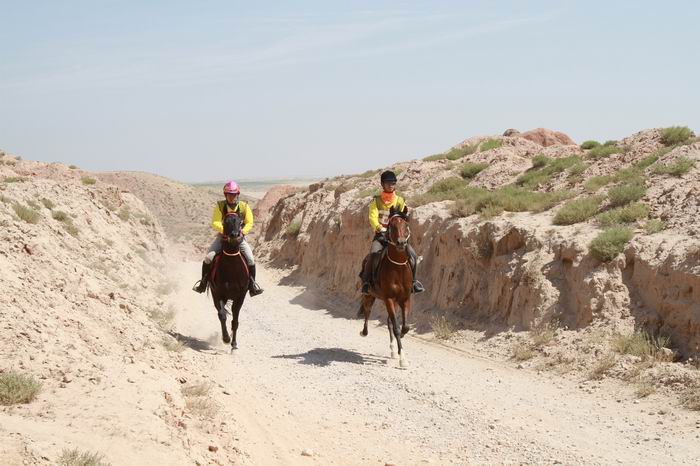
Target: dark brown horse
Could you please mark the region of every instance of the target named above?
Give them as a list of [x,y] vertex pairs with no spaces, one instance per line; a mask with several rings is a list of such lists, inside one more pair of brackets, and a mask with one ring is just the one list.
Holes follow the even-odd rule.
[[[401,338],[411,329],[406,322],[410,314],[412,304],[411,300],[413,285],[412,273],[406,248],[410,235],[410,231],[405,214],[396,212],[392,209],[387,231],[387,249],[380,260],[376,283],[373,284],[368,295],[363,295],[358,316],[364,315],[364,327],[360,334],[366,337],[368,333],[368,321],[372,307],[376,299],[383,300],[388,314],[387,325],[389,330],[391,357],[397,358],[397,345],[401,368],[408,368],[408,362],[403,351]],[[399,307],[401,308],[401,329],[400,331],[396,313]]]
[[[214,304],[217,310],[222,332],[222,339],[224,343],[231,343],[231,351],[237,349],[236,337],[239,323],[239,314],[248,290],[249,276],[248,268],[239,248],[242,237],[240,236],[242,220],[236,213],[228,213],[223,221],[224,233],[222,241],[223,250],[217,264],[213,269],[215,274],[209,282]],[[231,328],[231,336],[229,336],[226,324],[228,312],[226,306],[230,302]]]

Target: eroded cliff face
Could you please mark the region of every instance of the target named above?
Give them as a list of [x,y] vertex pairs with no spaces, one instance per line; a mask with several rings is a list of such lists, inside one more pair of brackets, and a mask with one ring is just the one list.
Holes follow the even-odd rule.
[[[697,228],[697,219],[687,213],[698,207],[692,195],[698,188],[697,168],[680,178],[659,175],[649,166],[644,171],[650,217],[662,217],[672,228],[653,234],[646,234],[641,223],[632,224],[636,236],[614,260],[602,263],[589,252],[589,244],[602,229],[594,220],[560,227],[551,222],[558,207],[546,212],[507,212],[487,220],[475,215],[460,218],[451,211],[452,201],[433,202],[411,210],[412,245],[423,258],[418,274],[428,291],[416,297],[414,309],[457,316],[481,327],[528,329],[550,321],[569,328],[581,328],[598,321],[614,331],[640,326],[670,335],[675,346],[685,354],[698,352],[700,313],[700,241],[685,234]],[[340,177],[310,186],[309,190],[282,197],[271,209],[257,239],[257,253],[276,266],[298,266],[297,278],[308,286],[321,287],[349,299],[359,298],[359,268],[373,237],[365,214],[379,176]],[[548,192],[563,186],[585,196],[584,183],[593,176],[611,176],[659,149],[659,130],[649,130],[624,139],[625,150],[604,159],[590,161],[576,178],[564,172],[537,189]],[[511,183],[537,153],[532,141],[506,137],[503,148],[467,155],[462,161],[493,162],[471,181],[471,185],[491,188]],[[460,169],[452,161],[443,161],[411,161],[393,166],[399,171],[399,188],[410,187],[407,198],[426,190],[436,181],[452,176]],[[661,159],[666,165],[681,157],[700,160],[700,145],[696,143],[663,153]],[[577,146],[552,145],[539,148],[553,158],[581,153]],[[461,145],[476,144],[485,138],[471,138]]]

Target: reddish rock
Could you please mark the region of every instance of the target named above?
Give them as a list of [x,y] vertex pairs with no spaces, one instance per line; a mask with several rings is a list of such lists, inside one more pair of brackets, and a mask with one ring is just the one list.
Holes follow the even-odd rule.
[[518,135],[518,136],[536,143],[544,147],[554,146],[555,145],[576,145],[576,143],[567,135],[563,133],[543,128],[538,128]]

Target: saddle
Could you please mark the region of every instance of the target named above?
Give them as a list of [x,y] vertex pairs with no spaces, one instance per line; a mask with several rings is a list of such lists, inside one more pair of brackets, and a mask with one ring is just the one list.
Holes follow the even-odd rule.
[[[381,269],[381,265],[384,258],[388,253],[388,248],[385,243],[384,246],[380,253],[375,255],[367,254],[363,260],[362,265],[362,270],[364,271],[369,260],[373,260],[371,267],[372,272],[370,278],[370,286],[374,288],[379,285],[379,273]],[[362,272],[360,273],[360,278],[364,277],[363,276]]]

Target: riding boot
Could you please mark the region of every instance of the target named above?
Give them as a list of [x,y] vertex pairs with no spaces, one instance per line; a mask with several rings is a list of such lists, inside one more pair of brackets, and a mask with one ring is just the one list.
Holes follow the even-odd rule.
[[362,284],[361,293],[364,295],[368,295],[369,293],[371,278],[373,269],[374,261],[374,254],[370,253],[367,257],[363,264],[363,269],[361,273]]
[[206,291],[208,283],[208,278],[211,267],[211,263],[202,262],[202,272],[201,279],[193,286],[193,291],[200,293],[204,293]]
[[411,261],[410,261],[412,272],[413,284],[413,288],[412,293],[420,293],[426,290],[425,289],[420,281],[416,280],[417,268],[418,263],[417,259],[418,258],[411,254]]
[[255,264],[253,265],[249,265],[249,284],[248,288],[250,297],[253,297],[263,293],[264,290],[260,288],[260,287],[255,280],[256,272],[256,268]]

